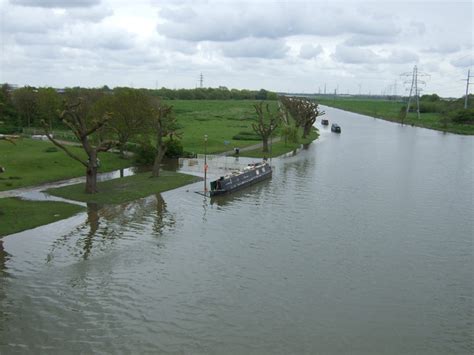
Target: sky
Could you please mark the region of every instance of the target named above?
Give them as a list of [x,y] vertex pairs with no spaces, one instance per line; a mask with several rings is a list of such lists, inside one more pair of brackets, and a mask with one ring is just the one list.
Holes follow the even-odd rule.
[[460,97],[465,94],[468,71],[473,65],[473,5],[471,1],[361,1],[355,0],[325,1],[271,1],[177,0],[173,1],[133,0],[0,0],[0,83],[46,87],[73,87],[127,86],[137,88],[194,88],[199,86],[202,72],[204,87],[224,86],[230,89],[264,89],[281,92],[359,94],[408,94],[411,84],[413,69],[417,65],[419,86],[422,94],[436,93],[444,97]]

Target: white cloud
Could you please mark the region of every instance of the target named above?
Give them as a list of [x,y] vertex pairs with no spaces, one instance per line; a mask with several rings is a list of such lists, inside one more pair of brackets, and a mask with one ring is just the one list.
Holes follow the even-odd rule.
[[360,64],[377,62],[381,58],[375,52],[370,49],[365,48],[351,47],[343,45],[338,45],[334,54],[333,53],[333,58],[338,61],[343,63],[354,64]]
[[247,38],[236,41],[221,43],[217,46],[225,57],[247,57],[273,59],[283,58],[287,52],[288,48],[284,41],[264,38]]
[[464,92],[451,83],[463,78],[472,61],[473,5],[469,1],[443,2],[407,2],[346,0],[331,2],[302,0],[297,2],[282,1],[178,0],[174,1],[76,0],[0,0],[1,22],[0,82],[35,85],[74,86],[117,85],[187,87],[195,87],[200,72],[204,72],[206,85],[256,89],[263,88],[278,91],[314,91],[325,86],[332,93],[339,83],[339,92],[358,92],[360,84],[364,91],[379,92],[398,79],[400,73],[410,71],[414,64],[431,75],[441,96],[461,96]]
[[158,24],[157,29],[159,33],[167,37],[192,41],[231,41],[248,37],[277,38],[304,34],[330,36],[346,33],[355,33],[365,35],[392,35],[400,31],[391,18],[365,14],[347,8],[340,3],[335,7],[323,6],[309,2],[287,3],[277,2],[268,7],[266,3],[260,4],[244,3],[234,6],[224,3],[209,2],[193,8],[189,3],[182,6],[171,5],[162,7],[160,14],[164,22]]
[[321,45],[316,46],[311,44],[303,44],[300,48],[299,56],[304,59],[312,59],[317,57],[317,56],[323,52],[323,49]]
[[472,66],[474,62],[474,56],[471,52],[471,54],[463,55],[465,56],[455,58],[450,61],[450,64],[456,67],[463,68],[467,68]]
[[30,7],[55,8],[67,8],[84,7],[88,7],[100,4],[101,0],[11,0],[11,4]]

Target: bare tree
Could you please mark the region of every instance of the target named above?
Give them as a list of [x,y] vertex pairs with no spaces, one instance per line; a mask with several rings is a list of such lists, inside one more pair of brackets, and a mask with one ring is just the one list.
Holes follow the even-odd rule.
[[175,139],[180,139],[181,135],[176,131],[179,127],[176,120],[176,116],[173,115],[173,107],[163,103],[156,99],[152,99],[152,105],[153,107],[150,121],[151,127],[155,136],[155,149],[156,153],[153,165],[152,177],[160,177],[160,165],[164,156],[165,156],[169,141]]
[[265,111],[263,108],[263,102],[259,102],[258,104],[253,104],[257,114],[257,122],[252,124],[253,129],[262,139],[262,145],[263,143],[262,152],[268,152],[268,140],[269,138],[279,125],[282,118],[282,114],[279,109],[275,112],[271,112],[268,102],[265,106]]
[[65,109],[60,115],[60,120],[71,129],[74,134],[81,144],[89,159],[86,160],[73,153],[64,143],[60,142],[53,137],[46,122],[42,121],[43,126],[45,133],[52,143],[64,151],[66,154],[80,163],[86,168],[86,180],[85,193],[90,194],[97,193],[97,175],[99,164],[98,157],[98,153],[107,151],[116,144],[114,141],[108,140],[101,141],[95,146],[91,141],[91,136],[106,124],[109,119],[109,115],[105,114],[89,122],[87,118],[87,111],[84,107],[84,102],[81,98],[76,104],[66,104]]
[[324,111],[320,111],[317,103],[309,100],[305,98],[289,97],[281,96],[280,100],[286,109],[290,114],[293,118],[297,127],[303,127],[303,133],[302,137],[306,138],[311,131],[313,125],[318,117],[323,115],[326,113]]

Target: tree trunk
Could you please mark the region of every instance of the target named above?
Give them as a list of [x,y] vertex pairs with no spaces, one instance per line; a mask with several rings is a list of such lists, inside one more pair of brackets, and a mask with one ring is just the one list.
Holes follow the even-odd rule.
[[89,166],[87,167],[86,174],[86,184],[85,193],[88,194],[93,194],[97,193],[97,166],[96,161],[93,163],[89,163]]
[[163,158],[165,154],[166,150],[165,148],[159,148],[154,160],[153,168],[152,173],[152,177],[159,177],[160,175],[160,165]]
[[268,137],[262,137],[262,142],[263,146],[262,150],[263,152],[267,152],[269,151],[268,146]]
[[302,138],[306,138],[310,133],[313,126],[312,124],[308,124],[304,126],[304,128]]

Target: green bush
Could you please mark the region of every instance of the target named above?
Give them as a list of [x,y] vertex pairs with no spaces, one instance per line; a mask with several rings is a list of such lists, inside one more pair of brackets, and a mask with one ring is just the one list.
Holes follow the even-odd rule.
[[169,158],[178,158],[183,156],[184,150],[184,149],[180,141],[176,140],[171,140],[167,142],[167,150],[165,156]]
[[451,120],[456,123],[467,124],[474,124],[474,109],[470,108],[472,109],[465,109],[457,110],[451,113]]
[[7,124],[0,124],[0,134],[11,134],[20,133],[21,131],[22,130],[18,128],[13,125]]
[[49,147],[45,149],[44,150],[45,153],[49,153],[58,152],[58,148],[54,147]]
[[133,150],[135,154],[134,155],[134,160],[137,165],[141,165],[148,166],[152,165],[154,161],[156,153],[156,149],[150,144],[145,143],[135,146]]
[[260,141],[261,139],[261,137],[254,132],[242,131],[232,137],[233,140],[251,140]]

